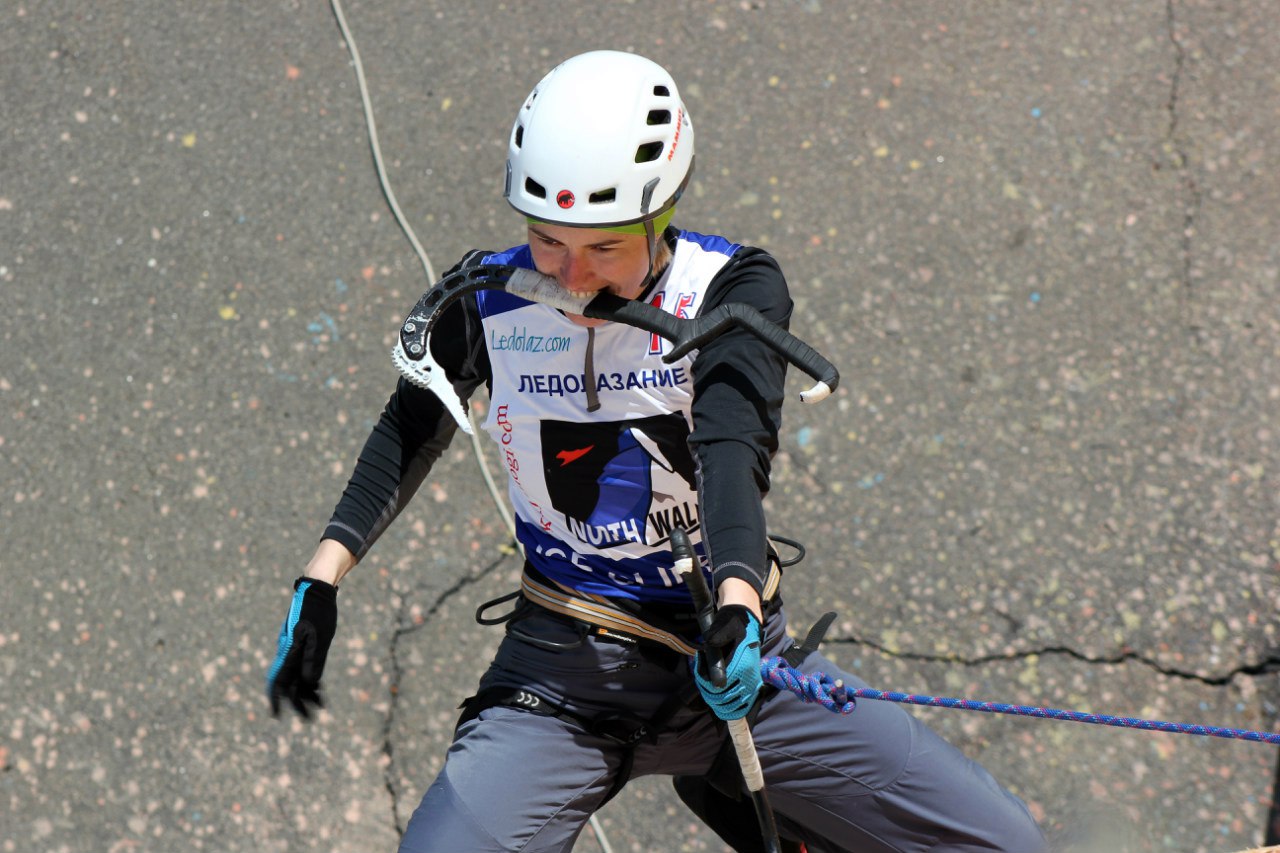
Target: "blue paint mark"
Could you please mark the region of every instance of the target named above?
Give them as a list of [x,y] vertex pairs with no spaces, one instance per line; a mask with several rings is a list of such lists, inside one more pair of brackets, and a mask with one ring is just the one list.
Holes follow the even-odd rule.
[[340,338],[335,322],[331,316],[326,313],[321,313],[318,320],[308,324],[307,330],[313,334],[312,342],[319,345],[327,340],[335,343]]
[[337,294],[345,294],[349,290],[349,286],[341,279],[335,279],[335,286]]
[[266,364],[269,374],[281,380],[289,382],[295,382],[299,380],[299,376],[291,374],[277,371],[269,360]]
[[806,425],[797,432],[797,441],[800,446],[803,447],[807,446],[812,440],[812,429]]
[[1036,107],[1031,109],[1031,116],[1037,119],[1041,117],[1041,109],[1038,107]]
[[1029,297],[1030,301],[1034,304],[1038,304],[1041,300],[1041,294],[1038,292],[1032,292]]

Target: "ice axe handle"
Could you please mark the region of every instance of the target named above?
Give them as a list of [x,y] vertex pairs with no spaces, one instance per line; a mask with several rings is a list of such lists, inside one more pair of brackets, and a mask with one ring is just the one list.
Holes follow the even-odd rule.
[[[700,630],[705,638],[711,627],[715,613],[715,609],[710,590],[690,540],[683,528],[677,527],[672,530],[670,537],[675,570],[683,575],[691,596]],[[717,687],[723,687],[726,682],[726,677],[723,658],[703,651],[708,664],[710,681]]]

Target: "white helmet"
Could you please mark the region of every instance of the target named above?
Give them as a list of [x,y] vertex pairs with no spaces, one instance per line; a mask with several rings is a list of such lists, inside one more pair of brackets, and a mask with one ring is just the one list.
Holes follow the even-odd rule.
[[595,51],[576,56],[557,66],[537,84],[518,113],[509,142],[505,196],[514,209],[532,218],[555,224],[592,227],[616,227],[648,222],[671,210],[693,173],[694,130],[671,76],[662,67],[643,57],[616,51]]

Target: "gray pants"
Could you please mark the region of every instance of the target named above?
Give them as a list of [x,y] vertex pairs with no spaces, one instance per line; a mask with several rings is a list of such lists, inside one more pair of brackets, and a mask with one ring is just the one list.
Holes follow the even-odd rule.
[[[922,851],[996,851],[1040,853],[1046,849],[1044,838],[1022,802],[1000,786],[982,767],[970,760],[894,703],[861,700],[851,716],[838,715],[780,692],[764,702],[753,730],[771,802],[783,830],[805,842],[810,852],[915,853]],[[567,851],[612,787],[626,748],[607,738],[590,735],[570,720],[495,706],[461,727],[440,773],[411,818],[400,847],[401,853],[458,853],[464,851]],[[666,661],[615,641],[591,638],[571,651],[549,651],[508,634],[480,685],[520,687],[581,715],[625,711],[646,719],[691,678],[684,661]],[[724,738],[709,710],[679,712],[656,742],[636,745],[630,777],[657,774],[699,776],[708,773]],[[577,635],[562,618],[541,611],[519,623],[519,630],[551,642],[572,643]],[[766,627],[765,656],[780,654],[792,644],[785,631],[785,617],[778,612]],[[822,671],[855,687],[866,685],[814,652],[799,667],[805,672]]]

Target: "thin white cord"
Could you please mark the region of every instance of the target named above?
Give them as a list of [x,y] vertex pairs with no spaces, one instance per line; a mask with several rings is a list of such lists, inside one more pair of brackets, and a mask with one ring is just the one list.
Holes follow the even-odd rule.
[[353,61],[361,97],[375,165],[381,187],[396,220],[406,235],[423,266],[428,281],[433,283],[437,280],[434,269],[427,254],[400,209],[386,173],[380,149],[370,96],[357,46],[350,32],[339,0],[331,0],[331,6]]
[[[422,265],[428,281],[432,283],[436,281],[435,271],[427,253],[401,211],[385,171],[376,129],[371,100],[358,50],[348,26],[339,0],[330,0],[330,4],[352,59],[359,87],[373,157],[380,185],[395,219],[410,242]],[[472,425],[471,441],[474,454],[491,497],[511,536],[515,538],[514,520],[496,485],[479,440],[479,429],[473,413],[469,408],[468,417]],[[589,817],[589,823],[603,853],[613,853],[612,848],[595,814]]]

